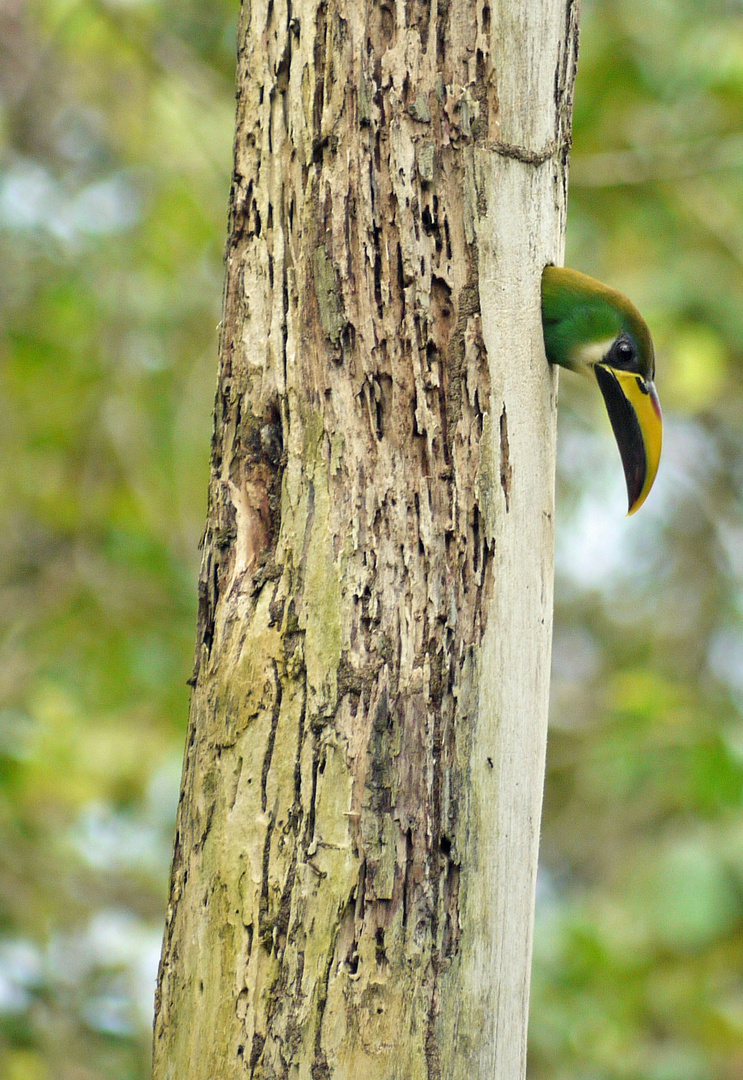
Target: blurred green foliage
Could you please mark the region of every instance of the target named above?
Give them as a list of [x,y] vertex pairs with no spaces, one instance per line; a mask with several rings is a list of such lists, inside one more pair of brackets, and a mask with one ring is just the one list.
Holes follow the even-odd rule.
[[646,315],[655,335],[660,394],[665,410],[665,447],[657,486],[641,513],[624,521],[621,470],[594,387],[586,381],[561,377],[556,605],[553,691],[532,999],[529,1080],[740,1080],[743,1070],[743,382],[743,4],[729,0],[593,0],[584,3],[575,120],[566,262],[624,289]]
[[[0,1075],[11,1080],[147,1077],[153,981],[161,934],[194,639],[198,537],[203,526],[233,120],[235,0],[7,0],[0,8],[0,418],[2,532],[0,542]],[[533,986],[530,1080],[738,1080],[743,1071],[743,347],[743,5],[734,0],[585,0],[576,105],[567,262],[626,290],[647,316],[656,338],[667,441],[657,487],[641,513],[626,521],[620,464],[595,386],[565,375],[561,379],[558,564],[552,717]]]

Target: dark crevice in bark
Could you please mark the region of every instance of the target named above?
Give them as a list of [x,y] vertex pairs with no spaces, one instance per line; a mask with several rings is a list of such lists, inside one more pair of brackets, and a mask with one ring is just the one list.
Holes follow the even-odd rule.
[[304,815],[302,796],[302,754],[305,736],[307,696],[306,669],[303,665],[300,675],[302,683],[302,701],[298,723],[297,746],[294,768],[294,798],[289,817],[289,826],[298,837]]
[[506,513],[510,508],[510,501],[512,477],[512,468],[510,464],[510,453],[508,435],[507,413],[505,403],[501,412],[499,424],[500,432],[500,481],[505,500]]
[[261,806],[264,813],[267,807],[267,789],[268,777],[272,759],[280,715],[283,690],[276,660],[273,660],[274,696],[274,702],[271,717],[271,723],[262,767],[261,780]]
[[270,953],[273,947],[273,940],[274,924],[269,914],[269,877],[271,845],[276,819],[274,810],[269,815],[263,846],[261,883],[259,909],[259,940],[264,949]]
[[312,1080],[330,1080],[332,1075],[322,1043],[322,1028],[325,1010],[327,1002],[331,972],[336,961],[337,942],[339,931],[343,921],[343,912],[348,905],[344,905],[343,909],[339,912],[336,922],[336,929],[333,935],[332,944],[328,951],[325,965],[318,988],[317,1003],[314,1021],[314,1058],[311,1070]]

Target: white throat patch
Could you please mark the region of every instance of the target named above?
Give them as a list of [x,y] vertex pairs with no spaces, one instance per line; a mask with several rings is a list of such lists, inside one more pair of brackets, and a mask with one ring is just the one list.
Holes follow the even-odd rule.
[[588,367],[592,368],[595,364],[601,362],[608,352],[616,338],[612,338],[604,341],[594,342],[585,344],[576,348],[574,352],[574,359],[576,367]]

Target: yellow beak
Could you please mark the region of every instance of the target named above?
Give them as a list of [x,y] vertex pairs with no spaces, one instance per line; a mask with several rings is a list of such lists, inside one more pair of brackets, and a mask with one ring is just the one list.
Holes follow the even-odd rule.
[[662,418],[660,405],[654,384],[638,375],[597,363],[594,368],[618,446],[624,469],[628,496],[628,515],[635,513],[644,502],[651,489],[657,473],[662,448]]

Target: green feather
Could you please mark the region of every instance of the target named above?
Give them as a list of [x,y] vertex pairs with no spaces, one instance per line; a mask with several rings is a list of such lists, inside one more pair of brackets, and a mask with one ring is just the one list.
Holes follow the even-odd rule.
[[631,336],[637,348],[641,374],[652,380],[654,373],[654,355],[651,337],[647,326],[637,310],[624,295],[575,270],[547,266],[542,275],[542,313],[545,348],[548,359],[555,364],[576,370],[583,368],[586,361],[580,357],[587,347],[613,341],[623,332]]

